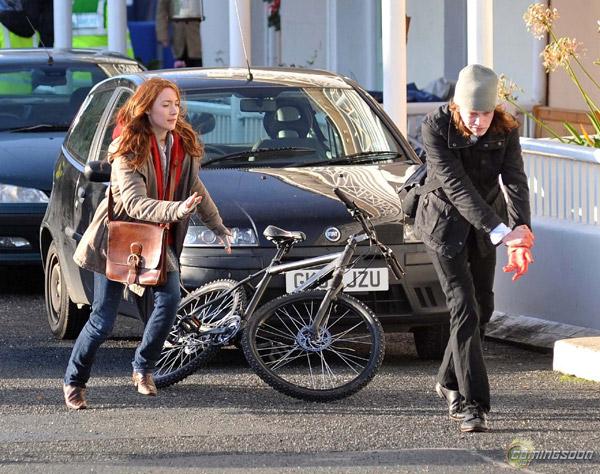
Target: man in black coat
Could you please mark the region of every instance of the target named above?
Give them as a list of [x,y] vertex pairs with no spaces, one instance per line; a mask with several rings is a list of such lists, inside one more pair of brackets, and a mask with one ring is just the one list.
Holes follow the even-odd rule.
[[427,247],[445,294],[450,312],[450,339],[437,377],[436,392],[448,402],[450,418],[461,421],[460,431],[488,431],[487,414],[490,409],[489,383],[481,349],[481,339],[494,308],[493,284],[496,261],[495,247],[504,242],[508,247],[509,263],[503,270],[516,272],[513,281],[524,274],[532,260],[530,248],[533,244],[533,235],[530,230],[529,190],[522,160],[517,121],[496,104],[498,78],[492,70],[480,65],[469,65],[460,71],[453,101],[428,115],[422,124],[422,135],[427,157],[427,181],[437,180],[439,188],[420,197],[414,226]]

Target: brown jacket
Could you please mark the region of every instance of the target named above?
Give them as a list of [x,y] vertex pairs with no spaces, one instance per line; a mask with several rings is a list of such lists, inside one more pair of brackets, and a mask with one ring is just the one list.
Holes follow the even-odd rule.
[[[189,221],[189,214],[181,220],[177,217],[180,204],[194,192],[203,197],[197,209],[203,223],[217,234],[222,236],[226,229],[219,214],[218,210],[205,187],[198,177],[199,169],[199,160],[193,160],[186,154],[183,162],[180,180],[174,196],[174,201],[163,201],[158,199],[156,174],[151,160],[147,160],[137,171],[130,168],[122,157],[116,157],[112,163],[111,182],[114,204],[114,219],[126,221],[142,221],[162,223],[173,223],[175,240],[174,244],[176,256],[180,257]],[[107,216],[108,198],[104,198],[100,203],[89,226],[78,245],[73,257],[78,266],[104,275],[106,265],[107,233]],[[116,149],[117,141],[114,141],[109,149],[109,154]]]
[[[196,20],[177,20],[174,25],[172,43],[173,54],[176,59],[182,59],[185,52],[190,59],[198,59],[202,58],[202,54],[200,30],[200,21]],[[170,0],[158,0],[156,14],[156,32],[157,40],[163,44],[170,43],[169,38],[170,4]]]

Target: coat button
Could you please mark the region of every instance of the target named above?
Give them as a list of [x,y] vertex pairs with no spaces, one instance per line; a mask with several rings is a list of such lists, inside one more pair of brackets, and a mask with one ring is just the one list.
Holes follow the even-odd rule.
[[456,147],[456,143],[453,142],[452,145],[454,147]]
[[461,241],[459,241],[458,244],[461,245],[464,243]]
[[501,146],[502,144],[502,142],[498,142],[498,145]]
[[459,221],[458,220],[458,218],[456,217],[452,217],[452,221],[455,222]]
[[488,146],[487,142],[485,145],[484,143],[484,147],[487,148]]

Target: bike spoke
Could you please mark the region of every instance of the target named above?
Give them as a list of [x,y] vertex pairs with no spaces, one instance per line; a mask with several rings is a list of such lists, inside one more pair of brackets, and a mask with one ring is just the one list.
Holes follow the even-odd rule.
[[[265,333],[270,334],[274,336],[279,336],[288,339],[295,340],[295,337],[293,335],[287,334],[279,329],[271,325],[267,324],[263,324],[260,328],[259,332],[257,332],[257,336],[260,334]],[[270,328],[270,330],[266,330],[265,328]]]

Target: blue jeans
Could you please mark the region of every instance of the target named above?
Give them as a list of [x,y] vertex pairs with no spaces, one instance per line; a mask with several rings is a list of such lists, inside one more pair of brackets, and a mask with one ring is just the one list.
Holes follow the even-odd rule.
[[[109,280],[102,274],[94,273],[94,299],[90,316],[75,343],[65,374],[64,384],[84,387],[89,379],[91,370],[98,348],[110,335],[113,329],[124,287],[123,284]],[[154,296],[154,309],[145,327],[142,340],[136,351],[132,364],[135,371],[142,373],[152,373],[160,354],[165,340],[175,320],[177,309],[180,301],[179,272],[169,272],[166,283],[162,286],[153,286]]]

